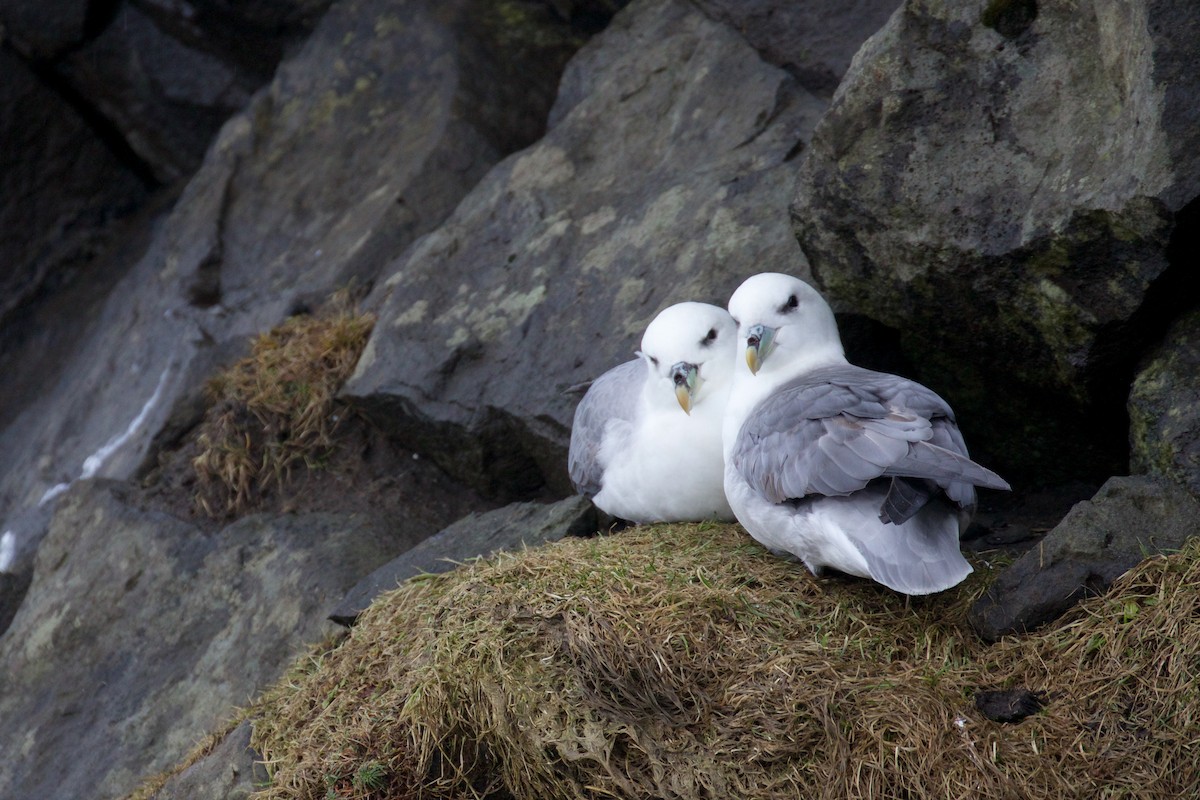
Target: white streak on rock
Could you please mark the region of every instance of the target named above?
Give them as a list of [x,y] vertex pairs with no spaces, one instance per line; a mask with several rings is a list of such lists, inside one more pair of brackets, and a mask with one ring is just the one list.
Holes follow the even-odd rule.
[[0,572],[8,572],[15,558],[16,543],[14,531],[8,530],[0,538]]
[[63,482],[55,485],[46,491],[38,503],[38,507],[43,506],[69,489],[72,482]]
[[81,475],[82,479],[91,478],[96,474],[106,460],[136,434],[158,402],[165,386],[167,377],[170,371],[170,363],[161,374],[154,392],[138,414],[123,433],[113,438],[84,461]]

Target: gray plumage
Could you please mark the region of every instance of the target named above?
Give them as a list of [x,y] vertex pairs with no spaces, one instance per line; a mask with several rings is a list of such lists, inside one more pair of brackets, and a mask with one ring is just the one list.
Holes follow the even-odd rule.
[[639,358],[615,366],[593,381],[575,411],[568,458],[568,470],[570,478],[577,491],[588,496],[594,496],[601,490],[604,468],[600,458],[600,450],[607,435],[626,438],[630,436],[639,398],[647,377],[646,369]]
[[816,573],[828,568],[872,579],[904,594],[919,595],[942,591],[960,583],[972,569],[959,549],[959,538],[974,509],[976,487],[1009,488],[1000,477],[970,459],[949,405],[930,389],[906,379],[853,366],[846,360],[833,311],[817,291],[800,279],[778,273],[764,273],[748,278],[731,297],[728,310],[738,323],[738,339],[745,355],[735,374],[723,429],[726,462],[724,484],[731,508],[750,535],[773,551],[790,553]]
[[909,519],[937,494],[942,493],[960,509],[969,510],[975,505],[975,486],[1007,490],[1008,484],[993,472],[971,461],[949,405],[935,393],[914,381],[845,364],[818,369],[790,381],[760,403],[743,426],[732,450],[732,461],[750,486],[774,504],[810,496],[847,496],[882,478],[890,479],[888,490],[880,505],[881,520],[901,524]]
[[591,497],[596,506],[610,515],[634,523],[728,519],[733,516],[723,491],[723,420],[735,360],[736,326],[726,310],[710,304],[683,301],[660,311],[645,329],[637,359],[614,367],[594,381],[576,409],[568,458],[568,472],[577,490]]

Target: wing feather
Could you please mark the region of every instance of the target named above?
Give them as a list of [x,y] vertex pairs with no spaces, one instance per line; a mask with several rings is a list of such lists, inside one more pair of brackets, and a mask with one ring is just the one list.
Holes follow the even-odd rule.
[[629,431],[636,412],[638,400],[646,379],[645,365],[637,358],[610,369],[593,382],[575,410],[568,456],[568,472],[576,490],[590,497],[601,491],[605,465],[602,461],[601,452],[606,436],[616,435],[620,431]]
[[816,370],[783,386],[757,406],[740,432],[730,457],[752,488],[774,503],[812,495],[843,496],[860,490],[879,477],[913,479],[916,483],[896,490],[907,494],[893,498],[897,515],[914,514],[928,499],[919,481],[931,481],[961,508],[974,505],[974,486],[1009,488],[999,476],[970,460],[950,407],[941,397],[920,384],[895,376],[846,365]]

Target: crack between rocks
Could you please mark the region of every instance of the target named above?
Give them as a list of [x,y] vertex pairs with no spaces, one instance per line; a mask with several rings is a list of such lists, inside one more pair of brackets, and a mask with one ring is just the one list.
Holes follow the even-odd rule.
[[137,154],[117,125],[96,106],[91,103],[54,66],[65,57],[77,52],[92,43],[110,24],[119,10],[119,2],[106,1],[89,3],[85,18],[83,39],[54,58],[45,60],[30,58],[12,45],[8,35],[0,29],[0,48],[25,64],[41,85],[57,96],[73,110],[120,165],[127,169],[149,192],[162,187],[162,183],[155,174],[150,163]]

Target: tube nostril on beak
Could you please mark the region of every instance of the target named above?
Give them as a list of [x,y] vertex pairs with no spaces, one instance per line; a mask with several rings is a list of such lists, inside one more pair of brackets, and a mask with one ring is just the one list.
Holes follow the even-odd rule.
[[673,376],[674,384],[677,386],[683,386],[687,384],[687,377],[686,373],[677,371]]
[[747,347],[756,347],[760,345],[761,340],[759,336],[753,334],[747,337]]

